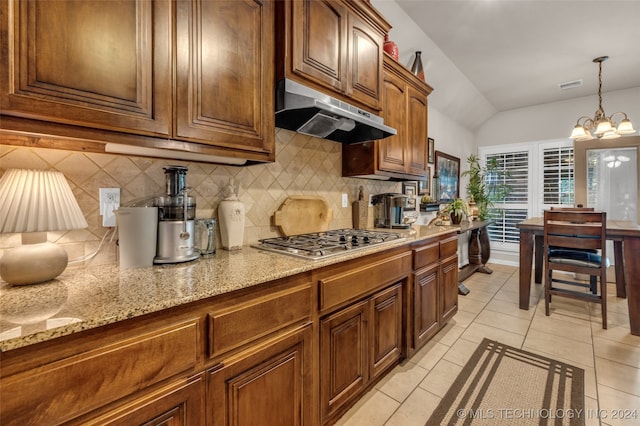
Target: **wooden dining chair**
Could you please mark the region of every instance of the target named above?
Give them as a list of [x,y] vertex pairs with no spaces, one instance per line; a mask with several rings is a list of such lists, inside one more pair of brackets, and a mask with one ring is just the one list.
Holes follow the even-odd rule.
[[[606,213],[590,211],[567,211],[549,210],[544,212],[545,314],[550,316],[550,304],[553,296],[559,296],[599,303],[601,307],[603,328],[607,329],[606,298]],[[594,282],[591,277],[595,277],[596,288],[575,278],[575,274],[584,274],[590,276],[590,282]],[[563,276],[554,275],[554,271],[571,273]],[[585,289],[591,290],[586,293]]]
[[[556,207],[552,206],[550,209],[553,211],[595,211],[594,207],[583,207],[581,204],[575,207]],[[590,289],[595,295],[597,292],[597,277],[591,275],[590,280]],[[561,252],[558,252],[556,248],[552,247],[549,249],[554,252],[555,250],[557,255],[566,255],[568,249],[564,248]],[[580,248],[575,250],[595,253],[599,252],[596,250]]]

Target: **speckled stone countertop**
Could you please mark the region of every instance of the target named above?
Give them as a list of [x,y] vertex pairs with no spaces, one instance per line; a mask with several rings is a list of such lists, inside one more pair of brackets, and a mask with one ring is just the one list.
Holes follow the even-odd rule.
[[237,251],[218,250],[215,256],[181,264],[121,270],[117,264],[104,265],[92,267],[69,267],[58,278],[47,283],[29,286],[11,286],[0,280],[0,351],[3,352],[150,313],[330,265],[451,232],[460,228],[444,226],[418,226],[410,232],[402,232],[407,235],[405,240],[347,253],[341,256],[315,261],[264,251],[246,246]]

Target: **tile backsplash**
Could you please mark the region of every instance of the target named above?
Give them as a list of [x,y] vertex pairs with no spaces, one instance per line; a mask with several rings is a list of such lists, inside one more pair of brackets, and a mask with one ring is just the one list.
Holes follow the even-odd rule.
[[[186,182],[197,202],[196,214],[198,218],[217,217],[216,209],[223,196],[223,190],[232,176],[240,185],[239,198],[246,205],[244,244],[251,244],[259,239],[280,235],[277,227],[272,224],[272,216],[288,196],[296,195],[311,195],[324,197],[333,211],[333,219],[329,226],[334,229],[352,226],[351,207],[341,208],[342,193],[348,194],[350,203],[356,197],[359,185],[364,187],[365,199],[371,194],[401,191],[401,183],[341,177],[341,144],[281,129],[276,129],[276,162],[241,167],[107,154],[86,153],[61,150],[0,145],[0,174],[9,168],[48,169],[61,171],[66,177],[89,224],[87,229],[62,232],[49,232],[49,240],[59,243],[68,251],[70,260],[94,252],[108,229],[103,227],[99,210],[99,187],[121,187],[121,204],[126,205],[136,200],[164,193],[165,179],[163,167],[172,163],[188,166]],[[116,262],[116,240],[107,237],[97,256],[87,263],[92,264]],[[20,234],[0,234],[0,250],[20,244]]]

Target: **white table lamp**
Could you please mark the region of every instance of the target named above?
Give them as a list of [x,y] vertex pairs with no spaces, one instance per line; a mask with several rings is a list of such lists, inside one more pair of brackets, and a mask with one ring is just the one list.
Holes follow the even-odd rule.
[[0,276],[7,282],[14,285],[35,284],[53,279],[65,270],[68,262],[68,256],[65,250],[58,245],[47,241],[47,232],[86,228],[88,225],[63,173],[55,171],[9,169],[0,177],[0,233],[22,233],[22,246],[6,250],[0,261]]

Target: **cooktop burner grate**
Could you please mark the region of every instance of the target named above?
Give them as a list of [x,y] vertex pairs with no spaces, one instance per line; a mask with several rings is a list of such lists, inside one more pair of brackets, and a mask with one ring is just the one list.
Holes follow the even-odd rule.
[[342,254],[346,252],[370,247],[395,241],[404,241],[404,237],[397,233],[365,230],[347,229],[339,229],[322,232],[264,239],[259,240],[259,244],[253,245],[253,247],[279,253],[315,260]]

